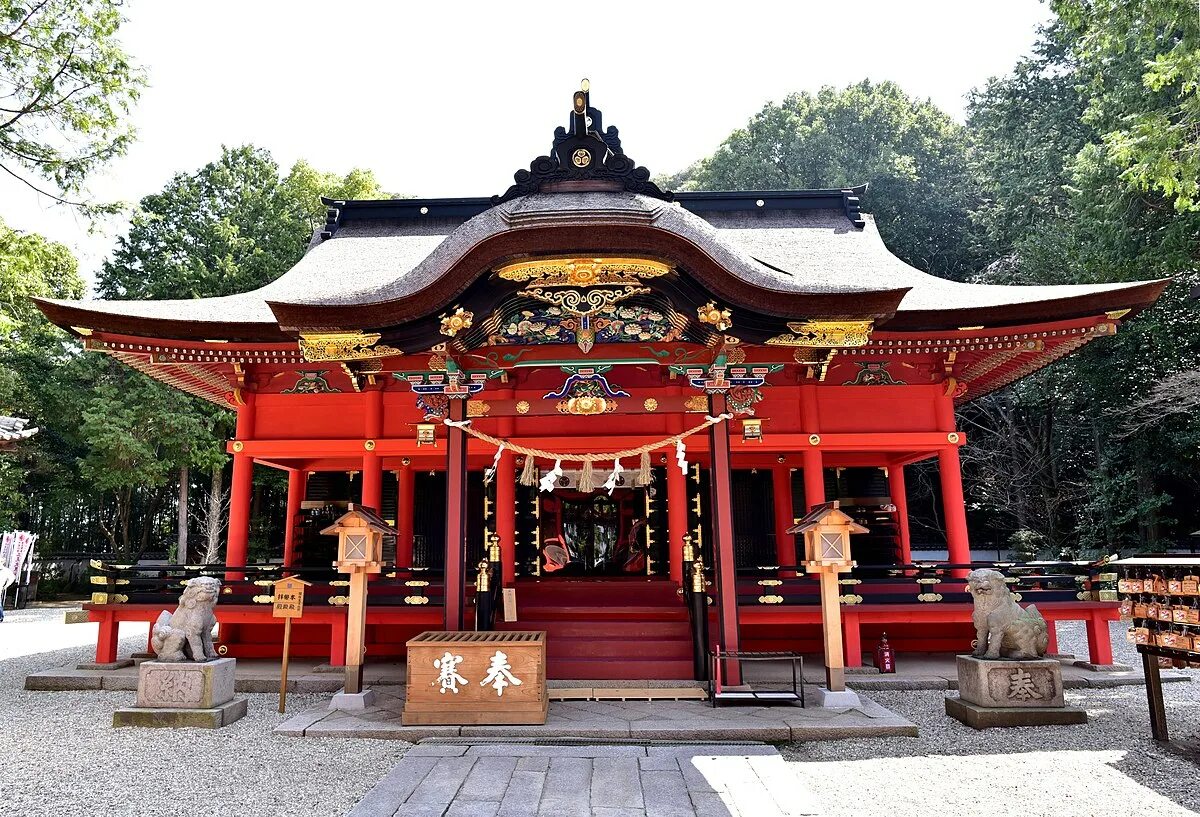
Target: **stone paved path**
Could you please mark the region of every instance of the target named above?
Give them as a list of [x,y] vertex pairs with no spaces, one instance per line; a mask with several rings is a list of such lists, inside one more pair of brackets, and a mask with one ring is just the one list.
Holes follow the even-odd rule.
[[296,737],[355,737],[417,741],[427,738],[465,737],[510,738],[581,738],[597,743],[618,739],[650,742],[672,740],[709,744],[727,740],[771,742],[808,741],[862,737],[915,736],[918,728],[909,721],[863,695],[860,708],[841,710],[791,706],[760,706],[714,707],[703,701],[551,701],[547,721],[544,725],[466,726],[403,726],[404,687],[375,687],[376,704],[366,710],[346,711],[319,706],[295,714],[274,730],[278,734]]
[[426,743],[414,747],[350,812],[350,817],[665,817],[799,817],[819,814],[814,797],[774,748],[768,745],[678,746],[599,745],[571,746],[498,744],[458,745]]

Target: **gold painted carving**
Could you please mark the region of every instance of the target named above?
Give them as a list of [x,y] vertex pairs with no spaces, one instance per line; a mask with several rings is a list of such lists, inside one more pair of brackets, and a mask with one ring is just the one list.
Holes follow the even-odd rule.
[[518,262],[498,268],[495,273],[502,279],[517,282],[537,281],[544,286],[573,286],[586,288],[590,286],[635,284],[643,280],[660,277],[669,273],[672,269],[668,265],[644,259],[624,258],[553,258]]
[[450,337],[455,337],[458,333],[471,328],[474,318],[474,314],[460,306],[455,309],[451,314],[441,316],[440,333]]
[[685,399],[684,404],[684,408],[686,412],[707,412],[709,407],[707,398],[702,395],[693,395]]
[[846,321],[813,321],[789,322],[787,325],[790,332],[781,334],[767,340],[765,344],[782,346],[835,348],[864,346],[869,342],[873,324],[873,320],[850,320]]
[[486,417],[490,411],[490,404],[482,400],[468,400],[467,407],[467,417]]
[[710,325],[720,332],[724,332],[732,327],[733,323],[730,309],[719,309],[714,302],[710,301],[697,309],[697,315],[700,322],[704,324]]
[[360,332],[302,333],[299,342],[300,353],[306,362],[340,361],[369,359],[400,355],[402,351],[386,345],[378,345],[381,334]]
[[583,292],[574,289],[560,290],[547,290],[541,287],[532,287],[525,290],[525,295],[558,307],[569,314],[579,317],[590,316],[600,311],[609,309],[618,303],[634,296],[649,293],[649,288],[630,285],[625,285],[617,289],[606,289]]

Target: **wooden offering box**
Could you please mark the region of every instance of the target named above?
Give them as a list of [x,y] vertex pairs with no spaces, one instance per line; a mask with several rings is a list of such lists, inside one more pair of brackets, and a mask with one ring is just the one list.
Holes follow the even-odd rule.
[[546,633],[542,631],[487,632],[465,631],[427,631],[407,641],[407,688],[402,720],[407,725],[543,724],[547,719],[548,695],[546,683]]

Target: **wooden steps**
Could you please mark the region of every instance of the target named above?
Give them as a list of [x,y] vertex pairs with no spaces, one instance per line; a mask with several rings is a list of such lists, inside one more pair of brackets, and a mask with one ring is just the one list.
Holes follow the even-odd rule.
[[606,680],[611,679],[686,680],[693,676],[691,637],[687,611],[676,591],[677,585],[666,581],[637,578],[555,579],[519,582],[516,586],[518,621],[496,623],[497,629],[547,631],[547,676],[552,679]]

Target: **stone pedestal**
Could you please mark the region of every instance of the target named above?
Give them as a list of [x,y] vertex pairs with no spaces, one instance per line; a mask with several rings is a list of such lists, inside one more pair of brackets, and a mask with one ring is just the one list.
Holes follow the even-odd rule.
[[947,697],[945,705],[947,714],[977,729],[1001,726],[1024,726],[1086,723],[1087,717],[1085,710],[1065,706],[1060,662],[1050,659],[1031,660],[985,659],[959,655],[956,659],[959,695]]
[[230,724],[245,715],[247,708],[246,699],[234,699],[236,659],[223,658],[204,662],[169,662],[147,661],[140,663],[136,707],[120,709],[114,714],[113,726],[182,727],[198,727],[217,728]]
[[836,709],[854,709],[862,706],[859,696],[851,690],[833,691],[823,687],[817,687],[813,699],[813,703],[816,707]]

